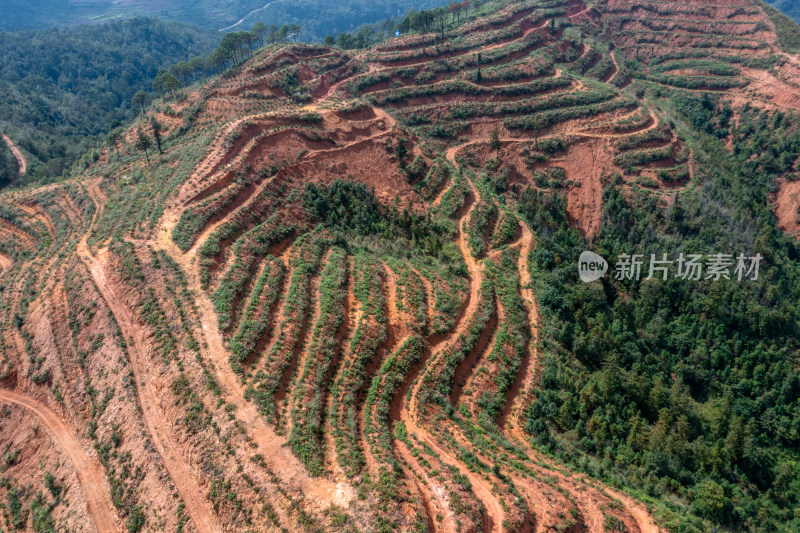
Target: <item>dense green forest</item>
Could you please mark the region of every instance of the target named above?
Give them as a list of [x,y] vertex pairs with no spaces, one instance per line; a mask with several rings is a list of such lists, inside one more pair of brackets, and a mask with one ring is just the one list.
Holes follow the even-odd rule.
[[0,131],[11,135],[29,158],[31,178],[56,177],[107,132],[131,118],[130,100],[137,91],[150,89],[159,69],[194,56],[206,54],[219,43],[219,35],[215,32],[173,22],[165,22],[150,18],[140,17],[101,25],[84,25],[62,30],[54,29],[0,34],[0,92],[4,97],[0,102]]
[[7,144],[0,138],[0,188],[14,181],[18,176],[18,162],[10,150]]
[[[708,531],[701,518],[734,530],[800,531],[794,512],[800,500],[800,342],[800,283],[798,243],[777,230],[768,202],[776,177],[790,170],[800,151],[797,116],[746,109],[733,132],[715,125],[727,124],[729,113],[714,97],[656,90],[660,105],[683,117],[694,129],[687,132],[699,156],[696,185],[684,191],[666,211],[656,207],[657,198],[644,196],[626,202],[612,179],[604,191],[604,220],[596,246],[590,246],[578,231],[568,226],[563,202],[530,194],[523,202],[523,213],[541,232],[533,270],[543,318],[543,373],[538,400],[529,410],[528,430],[540,446],[600,478],[638,488],[644,494],[669,502],[673,495],[691,503],[688,509],[677,504],[669,526],[676,531]],[[619,254],[727,253],[764,256],[758,281],[651,279],[617,281],[612,274],[600,283],[580,283],[574,264],[583,249],[593,249],[614,263]],[[733,155],[722,144],[729,139],[734,145]]]
[[247,29],[259,21],[269,24],[299,24],[304,30],[302,37],[306,40],[321,40],[328,35],[352,30],[363,24],[401,16],[410,8],[421,9],[445,4],[444,0],[346,0],[335,2],[328,0],[280,0],[273,2],[269,0],[194,0],[178,2],[164,2],[153,0],[116,2],[111,0],[103,0],[92,2],[81,2],[73,0],[10,0],[4,3],[4,15],[0,21],[0,30],[11,31],[26,29],[36,29],[80,23],[104,21],[141,15],[146,15],[198,25],[218,30],[243,22],[232,29],[241,30]]
[[792,18],[796,21],[800,22],[800,4],[794,0],[766,0],[770,5],[784,13]]
[[328,35],[351,31],[364,24],[369,24],[383,19],[400,18],[410,9],[423,9],[447,4],[444,0],[349,0],[334,2],[323,0],[294,0],[277,2],[248,18],[244,24],[252,24],[259,21],[269,24],[296,23],[303,27],[302,39],[320,41]]
[[777,35],[783,48],[787,51],[793,53],[800,53],[800,28],[796,22],[800,22],[800,6],[796,5],[794,1],[778,0],[770,0],[769,4],[762,2],[760,3],[774,23]]
[[91,2],[71,0],[5,0],[4,5],[4,16],[0,23],[0,30],[13,31],[27,29],[43,29],[55,26],[71,25],[86,22],[100,22],[143,15],[147,15],[194,24],[216,29],[235,23],[247,13],[264,5],[268,0],[194,0],[175,2],[165,2],[156,0],[132,1],[96,0]]

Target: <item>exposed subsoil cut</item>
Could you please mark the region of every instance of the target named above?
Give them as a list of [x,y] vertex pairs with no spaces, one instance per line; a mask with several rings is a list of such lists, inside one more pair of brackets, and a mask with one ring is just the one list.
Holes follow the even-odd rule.
[[800,216],[797,211],[800,206],[800,181],[790,181],[783,179],[778,181],[778,189],[775,198],[775,214],[778,220],[778,227],[783,231],[794,236],[800,236]]
[[566,179],[579,182],[581,186],[569,186],[567,193],[567,211],[572,223],[590,238],[596,235],[600,227],[602,212],[602,178],[611,176],[616,170],[613,162],[614,155],[607,142],[601,139],[588,139],[572,145],[568,148],[565,157],[551,160],[552,165],[563,168],[566,173]]

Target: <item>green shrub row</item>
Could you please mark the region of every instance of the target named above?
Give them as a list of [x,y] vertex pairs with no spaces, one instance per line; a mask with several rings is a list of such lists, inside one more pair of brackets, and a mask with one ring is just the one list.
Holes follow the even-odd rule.
[[277,311],[277,307],[286,273],[286,269],[282,261],[268,256],[263,270],[256,283],[244,312],[236,334],[231,338],[230,347],[232,353],[231,362],[236,368],[254,355],[254,350],[269,328]]
[[450,173],[451,167],[440,160],[433,163],[424,179],[415,186],[415,190],[427,201],[433,201],[439,192],[448,182],[450,178]]
[[314,233],[301,235],[296,243],[298,251],[291,263],[292,274],[287,298],[282,310],[283,320],[276,326],[277,337],[265,360],[262,368],[256,371],[252,383],[246,390],[246,397],[254,401],[262,414],[274,422],[278,421],[278,398],[282,383],[293,370],[291,366],[297,353],[301,349],[303,324],[307,321],[313,291],[312,278],[319,268],[320,262],[327,248],[327,242]]
[[320,276],[318,297],[319,301],[319,316],[314,326],[310,344],[306,350],[305,362],[293,392],[291,414],[292,426],[288,441],[293,452],[306,466],[313,475],[322,475],[324,471],[324,455],[323,418],[327,384],[341,351],[341,347],[337,335],[344,318],[348,275],[347,256],[343,249],[334,247],[329,254]]
[[412,335],[404,340],[398,349],[386,359],[372,380],[366,399],[364,429],[371,454],[380,466],[380,474],[376,484],[381,502],[387,503],[396,499],[398,495],[401,468],[393,451],[394,437],[391,426],[391,405],[404,381],[414,367],[421,359],[425,349],[425,342],[420,335]]
[[508,129],[541,130],[559,123],[575,119],[589,117],[623,108],[629,107],[632,105],[630,101],[622,99],[591,105],[585,105],[563,109],[552,110],[529,116],[518,118],[509,118],[504,120],[504,124]]
[[452,218],[464,205],[469,194],[470,190],[464,178],[459,175],[454,175],[451,186],[445,191],[438,207],[441,214],[448,218]]
[[466,229],[468,237],[468,244],[473,257],[477,258],[483,256],[487,251],[487,241],[493,228],[493,225],[498,215],[497,207],[493,201],[481,201],[474,209],[470,218],[466,223]]
[[661,181],[668,183],[677,183],[685,181],[690,178],[689,167],[685,164],[684,164],[673,167],[659,170],[658,177]]
[[653,74],[659,74],[673,70],[678,70],[689,69],[706,72],[710,75],[719,76],[737,76],[741,73],[740,69],[728,63],[720,61],[716,59],[685,59],[666,62],[661,62],[649,70]]
[[491,240],[491,247],[496,248],[511,243],[514,239],[519,228],[519,222],[517,218],[511,210],[502,208]]
[[589,77],[599,81],[603,80],[611,73],[614,68],[614,64],[612,60],[609,56],[603,56],[601,60],[596,63],[587,73]]
[[[444,334],[452,329],[458,316],[459,309],[467,293],[466,281],[467,273],[466,266],[463,262],[459,263],[458,270],[454,270],[452,266],[445,267],[442,263],[415,261],[414,265],[421,275],[428,279],[433,287],[434,295],[433,309],[433,322],[430,326],[431,333],[435,335]],[[452,253],[457,254],[460,261],[460,253],[454,243]]]
[[503,252],[499,266],[491,261],[487,267],[487,276],[493,280],[498,304],[503,307],[504,319],[497,333],[494,346],[476,370],[475,375],[485,372],[490,375],[493,382],[493,387],[486,387],[476,403],[480,409],[478,419],[489,421],[497,418],[506,400],[506,396],[517,376],[517,372],[526,354],[530,331],[527,312],[520,291],[520,280],[517,266],[518,250],[507,249]]
[[613,125],[614,132],[623,133],[642,129],[651,120],[651,116],[646,107],[639,107],[637,111],[629,116],[621,118],[615,121]]
[[615,143],[617,148],[623,151],[632,150],[645,144],[654,143],[662,143],[669,142],[672,138],[672,134],[667,127],[661,127],[653,128],[643,132],[624,137]]
[[666,75],[650,75],[647,80],[673,87],[695,90],[722,90],[746,86],[750,81],[745,78],[733,78],[705,76],[688,76]]
[[416,333],[424,333],[427,323],[427,309],[434,302],[428,302],[425,287],[421,279],[406,262],[393,258],[387,258],[386,262],[397,276],[397,303],[398,311],[407,313],[410,317],[409,328]]
[[342,362],[341,370],[330,391],[332,402],[331,412],[333,440],[335,444],[337,461],[349,477],[359,474],[365,463],[364,453],[361,448],[359,431],[361,423],[359,410],[362,404],[362,392],[365,385],[371,377],[367,374],[370,362],[380,357],[379,349],[387,339],[387,318],[384,310],[386,303],[383,293],[382,275],[382,265],[375,258],[362,253],[357,253],[354,258],[354,293],[361,306],[362,314],[350,340],[347,356]]
[[448,345],[425,371],[418,393],[418,404],[423,409],[432,401],[444,407],[449,406],[448,396],[452,389],[457,368],[477,345],[479,340],[495,311],[494,283],[486,277],[481,285],[479,298],[475,313],[467,319],[467,328],[452,344]]
[[637,168],[648,164],[670,159],[672,156],[673,148],[671,144],[663,147],[645,150],[624,152],[615,156],[613,161],[615,165],[624,169],[626,173],[634,172]]

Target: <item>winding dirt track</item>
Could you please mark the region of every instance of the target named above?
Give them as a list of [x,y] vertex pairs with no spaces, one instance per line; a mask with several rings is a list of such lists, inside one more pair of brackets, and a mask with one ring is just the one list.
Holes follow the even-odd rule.
[[106,277],[106,253],[101,257],[92,254],[87,243],[88,236],[102,206],[98,182],[87,182],[87,190],[97,208],[90,228],[78,244],[77,253],[90,272],[97,288],[117,321],[125,341],[130,348],[129,352],[131,365],[144,421],[154,445],[164,464],[186,507],[187,512],[198,531],[205,533],[218,533],[222,531],[211,508],[210,502],[204,497],[196,476],[185,461],[184,455],[170,437],[171,423],[164,419],[163,413],[158,406],[162,398],[148,377],[149,348],[146,341],[146,332],[137,322],[130,310],[124,303]]
[[177,214],[167,213],[156,240],[153,244],[154,248],[164,250],[180,265],[186,276],[198,307],[204,336],[208,345],[207,356],[213,364],[215,375],[225,394],[227,402],[237,406],[237,416],[244,422],[259,450],[275,474],[291,486],[299,487],[314,505],[321,508],[334,503],[347,506],[353,494],[352,488],[344,483],[336,484],[324,478],[312,478],[305,467],[285,445],[286,439],[278,435],[270,425],[266,422],[253,403],[245,399],[244,387],[230,365],[228,352],[218,328],[216,312],[208,294],[202,287],[197,266],[193,260],[196,256],[190,252],[183,254],[171,239],[171,227],[177,220]]
[[528,262],[528,258],[532,247],[533,235],[526,223],[522,221],[520,225],[522,229],[521,244],[518,261],[521,294],[525,305],[529,320],[530,336],[527,355],[520,365],[517,377],[508,396],[514,400],[506,403],[497,424],[519,440],[526,441],[522,431],[521,417],[524,407],[530,397],[531,392],[540,373],[536,344],[538,337],[538,326],[539,320],[538,309],[531,285],[531,280]]
[[[533,243],[534,235],[523,221],[522,228],[520,255],[518,262],[521,292],[529,319],[531,334],[527,356],[520,366],[519,375],[512,388],[511,395],[513,401],[505,407],[498,422],[499,426],[512,441],[521,442],[529,455],[543,460],[549,464],[553,463],[544,457],[528,444],[529,438],[523,433],[523,420],[524,408],[530,401],[535,387],[541,375],[541,368],[536,345],[538,338],[539,315],[538,308],[531,285],[531,279],[528,259]],[[641,502],[636,501],[625,494],[607,487],[603,486],[605,492],[622,502],[625,509],[635,521],[642,533],[657,533],[661,531],[654,523],[652,518]],[[588,515],[595,528],[602,528],[602,521],[598,522],[595,517],[602,514],[594,508]],[[596,507],[591,499],[580,497],[582,504],[592,507]],[[574,494],[583,494],[586,490],[579,487],[577,491],[569,491]],[[590,484],[581,476],[579,480],[581,484]],[[565,477],[558,474],[559,479]]]
[[121,530],[115,524],[115,519],[109,496],[106,492],[103,481],[104,477],[99,466],[86,455],[74,434],[59,417],[56,413],[37,401],[27,396],[10,390],[0,389],[0,402],[9,403],[23,408],[35,414],[47,428],[69,458],[74,467],[87,502],[87,509],[92,518],[99,533],[114,533]]
[[18,162],[19,172],[19,176],[21,177],[25,175],[27,170],[27,163],[22,153],[19,149],[7,135],[3,134],[3,138],[6,143],[14,156]]
[[[445,461],[457,467],[461,474],[469,480],[476,496],[485,506],[490,522],[490,531],[500,533],[505,531],[504,523],[505,513],[503,506],[495,495],[495,491],[491,484],[465,467],[461,461],[454,457],[440,445],[438,441],[423,428],[418,425],[412,414],[419,411],[416,403],[417,393],[422,383],[420,378],[412,387],[411,399],[409,403],[403,402],[400,411],[400,417],[409,432],[417,435]],[[467,178],[473,197],[470,205],[458,222],[458,243],[470,274],[470,293],[468,305],[460,322],[438,345],[446,346],[456,340],[467,326],[466,318],[477,313],[480,288],[483,275],[482,268],[469,251],[463,226],[469,219],[480,200],[480,195],[472,182]],[[447,159],[458,168],[455,162],[455,154],[470,142],[447,150]],[[430,347],[431,359],[435,358],[443,351]]]
[[[560,472],[558,467],[528,444],[528,439],[523,433],[521,419],[526,401],[530,398],[540,373],[535,341],[538,328],[538,309],[531,286],[528,258],[535,236],[523,222],[518,265],[522,295],[530,321],[531,335],[528,354],[520,369],[520,374],[514,385],[512,403],[502,415],[500,426],[512,440],[521,444],[532,459],[538,458],[553,466],[554,470],[546,472],[560,480],[559,485],[565,487],[577,498],[590,530],[603,531],[603,513],[586,490],[595,491],[589,480],[582,477],[575,479]],[[484,504],[491,519],[491,531],[504,531],[503,524],[505,516],[504,509],[496,497],[490,482],[461,467],[460,462],[441,447],[436,439],[416,423],[411,413],[418,413],[418,406],[414,405],[421,379],[412,388],[410,405],[402,404],[401,417],[408,430],[421,436],[422,440],[444,459],[458,466],[460,471],[472,482],[474,493]],[[461,321],[442,342],[449,343],[456,339],[466,326],[466,318],[476,312],[483,269],[469,251],[463,227],[480,200],[479,193],[471,180],[467,179],[473,196],[473,202],[458,222],[458,244],[467,265],[471,281],[470,300]],[[642,533],[656,533],[660,531],[643,505],[627,495],[603,486],[604,491],[621,502]],[[530,503],[542,505],[541,497],[535,491],[542,489],[515,475],[511,475],[515,482],[525,487],[524,493]],[[458,169],[456,158],[459,151],[472,144],[486,142],[482,140],[474,140],[449,148],[445,157]],[[518,142],[522,139],[504,139],[503,142]],[[439,353],[432,349],[433,357]],[[539,528],[545,525],[540,521]]]
[[323,101],[329,99],[345,82],[351,81],[351,77],[347,77],[334,83],[322,97],[321,100]]
[[611,57],[614,66],[614,70],[612,74],[606,78],[604,82],[606,83],[610,83],[620,72],[619,66],[617,62],[617,60],[613,52],[608,52]]

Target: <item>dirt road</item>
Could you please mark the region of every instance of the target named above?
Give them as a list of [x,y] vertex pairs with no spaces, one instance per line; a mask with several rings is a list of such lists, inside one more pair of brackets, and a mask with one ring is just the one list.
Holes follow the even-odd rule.
[[8,136],[4,134],[3,138],[6,143],[14,156],[17,160],[19,169],[19,173],[20,177],[25,176],[27,169],[27,163],[22,153],[19,149]]
[[23,408],[35,414],[47,428],[71,461],[75,469],[77,476],[86,499],[88,511],[92,518],[99,533],[114,533],[122,530],[116,526],[115,516],[110,501],[110,497],[104,486],[104,476],[99,465],[87,456],[74,434],[61,419],[58,415],[42,404],[29,397],[10,390],[0,389],[0,402],[12,404]]
[[[476,497],[486,506],[486,512],[490,522],[490,531],[498,533],[504,533],[505,511],[490,483],[465,467],[461,461],[454,457],[446,450],[423,428],[418,425],[412,413],[418,412],[415,402],[422,380],[418,379],[416,385],[412,385],[411,402],[402,404],[400,417],[405,424],[408,432],[417,435],[445,461],[457,467],[460,473],[469,479]],[[465,233],[463,228],[480,201],[480,195],[472,182],[468,179],[468,183],[471,189],[473,200],[458,222],[458,244],[466,263],[470,276],[470,293],[468,305],[460,321],[439,345],[446,346],[455,340],[467,327],[468,318],[478,311],[479,293],[483,275],[482,267],[470,253]],[[455,157],[459,150],[470,143],[466,143],[447,150],[446,158],[458,169]],[[432,358],[437,357],[442,351],[431,348]]]
[[[149,346],[146,341],[146,333],[106,277],[106,255],[92,255],[86,242],[92,227],[78,243],[77,253],[90,272],[95,284],[118,323],[123,336],[129,348],[130,358],[143,419],[156,449],[164,462],[166,468],[186,507],[187,512],[198,532],[220,533],[223,529],[218,525],[210,504],[197,482],[198,477],[185,461],[185,456],[170,437],[170,428],[173,422],[165,420],[159,405],[161,398],[152,381],[148,378]],[[102,209],[101,196],[97,182],[89,182],[86,187],[97,208],[91,226],[93,226],[98,214]]]

